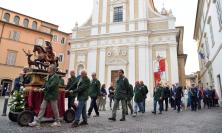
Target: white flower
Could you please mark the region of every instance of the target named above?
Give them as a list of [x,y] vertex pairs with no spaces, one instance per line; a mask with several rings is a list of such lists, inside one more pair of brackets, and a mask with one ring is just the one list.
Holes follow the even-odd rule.
[[16,97],[12,97],[12,99],[16,99]]
[[22,98],[25,96],[21,95]]
[[17,102],[14,102],[14,104],[17,104]]
[[20,101],[20,103],[23,103],[23,101]]

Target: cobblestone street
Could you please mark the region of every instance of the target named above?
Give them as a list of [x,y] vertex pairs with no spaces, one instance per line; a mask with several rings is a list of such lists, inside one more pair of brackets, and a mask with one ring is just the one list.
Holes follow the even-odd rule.
[[[161,115],[154,115],[150,113],[151,108],[149,106],[149,111],[144,114],[140,114],[135,118],[128,116],[126,122],[122,122],[118,121],[114,122],[110,122],[107,118],[111,115],[111,111],[106,111],[101,112],[101,116],[97,118],[89,118],[88,122],[90,122],[88,126],[76,128],[77,129],[70,128],[71,124],[69,124],[62,122],[62,128],[53,128],[49,127],[49,123],[43,124],[41,128],[20,127],[15,123],[11,122],[8,117],[4,117],[0,116],[0,133],[15,133],[13,132],[22,133],[31,133],[29,132],[36,133],[73,133],[71,132],[80,133],[221,133],[222,129],[222,109],[218,108],[210,109],[211,110],[206,109],[196,112],[184,111],[186,112],[177,113],[171,110],[167,112],[165,112]],[[0,106],[3,101],[1,98]],[[119,116],[118,115],[117,120],[121,117]],[[119,115],[121,111],[118,111]],[[2,112],[2,105],[1,109]]]

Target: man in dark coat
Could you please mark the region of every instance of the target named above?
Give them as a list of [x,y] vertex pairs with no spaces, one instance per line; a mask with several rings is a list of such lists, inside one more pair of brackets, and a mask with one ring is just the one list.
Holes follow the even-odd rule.
[[94,109],[96,114],[95,117],[98,117],[99,115],[98,107],[96,102],[98,97],[99,97],[100,93],[100,89],[101,85],[100,82],[96,77],[96,73],[93,73],[92,75],[92,79],[89,90],[89,95],[91,99],[91,103],[88,111],[88,117],[90,117],[93,109]]
[[[75,71],[73,70],[71,71],[70,72],[70,79],[69,77],[68,82],[66,88],[64,88],[68,91],[72,91],[70,90],[74,91],[77,87],[78,80],[77,79],[75,75]],[[71,109],[72,105],[73,106],[75,99],[75,95],[71,93],[70,93],[68,97],[68,109]]]
[[171,93],[168,85],[166,83],[163,89],[164,93],[163,100],[165,104],[165,111],[168,111],[168,102],[170,97],[170,93]]
[[144,100],[143,96],[143,92],[141,87],[139,81],[137,81],[135,82],[134,93],[134,101],[135,103],[134,108],[134,112],[133,116],[135,117],[137,115],[138,109],[138,107],[140,111],[141,109],[141,112],[144,112],[143,101]]
[[197,109],[197,87],[196,89],[195,84],[192,84],[191,93],[191,109],[192,111],[196,111]]
[[109,95],[108,96],[110,100],[110,108],[112,111],[112,101],[114,101],[114,97],[115,89],[113,85],[113,84],[112,82],[108,90],[109,91]]
[[29,123],[29,126],[33,127],[36,126],[40,126],[40,123],[45,113],[45,109],[46,109],[48,103],[52,104],[51,105],[52,110],[54,115],[55,121],[52,125],[54,127],[60,127],[61,125],[59,119],[59,114],[57,101],[59,92],[59,76],[55,73],[57,68],[56,67],[55,65],[50,65],[48,68],[48,72],[49,74],[47,78],[46,77],[45,88],[43,89],[44,93],[44,96],[43,101],[40,108],[40,111],[36,120],[31,123]]
[[129,84],[128,79],[124,76],[124,72],[121,68],[118,72],[119,77],[116,83],[116,89],[114,99],[114,106],[112,112],[112,117],[108,119],[112,121],[116,121],[116,114],[119,103],[121,100],[122,108],[122,119],[121,117],[120,121],[125,121],[126,106],[126,102],[129,91]]
[[[88,98],[88,93],[90,86],[90,80],[87,75],[87,72],[83,70],[81,73],[81,77],[78,82],[77,87],[77,89],[76,89],[72,92],[77,94],[77,96],[78,104],[77,109],[75,113],[75,119],[73,124],[72,125],[73,129],[74,127],[78,127],[80,125],[86,125],[88,124],[87,121],[86,109],[86,105]],[[81,113],[82,115],[83,121],[80,123],[79,124]]]
[[148,88],[147,87],[142,80],[141,82],[140,80],[140,86],[143,94],[142,98],[143,96],[143,109],[144,107],[143,111],[140,112],[144,113],[145,112],[146,100],[148,92]]
[[21,78],[22,80],[23,78],[24,73],[22,71],[19,75],[19,77],[15,78],[14,84],[14,88],[13,91],[19,91],[21,86],[24,84],[21,82]]
[[178,114],[180,112],[181,106],[181,99],[183,96],[183,91],[181,86],[178,86],[176,89],[176,93],[175,100]]

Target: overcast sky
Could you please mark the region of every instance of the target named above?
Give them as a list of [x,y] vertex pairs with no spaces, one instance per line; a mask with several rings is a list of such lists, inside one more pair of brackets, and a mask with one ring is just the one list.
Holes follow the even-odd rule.
[[[34,17],[59,25],[59,29],[66,32],[71,32],[71,29],[75,26],[75,22],[78,22],[80,25],[86,22],[91,15],[93,6],[93,0],[0,0],[0,5],[1,7],[16,11],[30,16]],[[197,55],[196,44],[193,38],[194,25],[195,21],[196,12],[197,4],[197,0],[154,0],[156,8],[160,11],[163,6],[163,2],[166,9],[172,9],[173,13],[176,18],[176,26],[185,26],[184,45],[184,50],[188,57],[186,65],[186,74],[189,74],[198,70],[199,70],[198,58]]]

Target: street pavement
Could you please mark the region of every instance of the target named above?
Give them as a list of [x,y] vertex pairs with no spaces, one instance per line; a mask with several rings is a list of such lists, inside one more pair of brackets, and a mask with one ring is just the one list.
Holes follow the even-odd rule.
[[[6,117],[0,116],[0,133],[222,133],[222,108],[205,109],[195,112],[188,111],[184,111],[180,113],[178,113],[172,110],[165,112],[161,115],[153,115],[151,112],[151,106],[147,106],[148,110],[145,114],[140,114],[136,117],[128,116],[125,122],[120,122],[119,120],[121,117],[121,110],[118,111],[117,120],[116,122],[111,122],[106,119],[112,115],[110,110],[100,112],[100,117],[95,117],[97,118],[92,117],[88,119],[89,126],[75,128],[71,128],[71,124],[66,123],[62,121],[62,127],[58,128],[51,128],[49,123],[44,123],[41,128],[20,127],[17,123],[12,122]],[[4,99],[0,98],[0,111],[2,111],[3,100]]]

